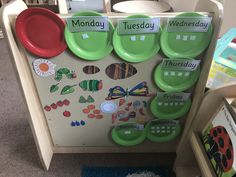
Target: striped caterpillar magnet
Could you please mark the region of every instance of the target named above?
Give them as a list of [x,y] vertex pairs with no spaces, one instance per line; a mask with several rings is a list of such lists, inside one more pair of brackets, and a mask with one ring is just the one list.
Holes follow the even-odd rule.
[[103,85],[102,80],[84,80],[80,82],[79,85],[84,91],[90,91],[94,92],[102,89]]

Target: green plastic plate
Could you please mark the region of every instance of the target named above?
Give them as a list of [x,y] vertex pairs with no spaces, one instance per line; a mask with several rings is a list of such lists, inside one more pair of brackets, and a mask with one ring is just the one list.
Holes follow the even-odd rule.
[[[159,42],[160,38],[160,31],[157,33],[142,34],[138,34],[130,35],[132,34],[119,35],[118,32],[118,27],[116,27],[113,37],[113,43],[114,49],[118,55],[120,57],[124,60],[130,62],[142,62],[147,60],[153,57],[160,50],[160,46]],[[149,16],[141,15],[134,15],[127,17],[128,18],[150,18]]]
[[133,146],[141,143],[145,140],[146,136],[146,132],[144,128],[142,126],[144,125],[141,125],[135,122],[125,122],[127,123],[122,123],[116,126],[112,129],[112,137],[113,141],[120,145],[125,146]]
[[186,90],[192,87],[198,79],[200,72],[200,67],[199,67],[194,71],[177,71],[165,69],[161,69],[161,64],[159,64],[156,68],[154,72],[154,80],[157,86],[164,91],[169,92],[181,92]]
[[[73,32],[75,33],[70,32],[67,26],[66,26],[64,34],[65,34],[65,39],[68,46],[71,51],[77,56],[83,59],[88,60],[97,60],[101,59],[105,57],[113,50],[112,43],[112,37],[114,29],[114,28],[111,22],[109,20],[109,31],[107,32],[103,32],[99,31],[99,32],[94,31],[78,32]],[[74,16],[102,16],[102,15],[96,12],[86,11],[84,12],[80,12],[73,15]]]
[[[165,26],[161,34],[160,41],[161,48],[164,54],[170,58],[194,58],[200,54],[206,49],[210,42],[212,34],[212,25],[208,28],[208,32],[168,32],[167,30],[167,26]],[[202,15],[195,13],[189,12],[191,13],[184,13],[180,15],[179,15],[175,17],[201,17]]]
[[185,115],[189,110],[191,106],[191,100],[190,98],[185,101],[164,101],[160,99],[158,99],[158,101],[156,96],[152,101],[150,105],[150,108],[152,113],[156,118],[161,119],[170,120],[179,118]]
[[145,129],[147,134],[147,138],[152,141],[155,142],[167,142],[173,140],[179,135],[181,131],[181,127],[179,123],[177,121],[171,120],[152,120],[146,125]]

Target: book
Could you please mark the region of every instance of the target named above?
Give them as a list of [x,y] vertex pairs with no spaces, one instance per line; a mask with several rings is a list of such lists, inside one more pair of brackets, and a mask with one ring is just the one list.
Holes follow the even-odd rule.
[[207,87],[213,89],[211,88],[216,88],[220,86],[222,86],[228,83],[231,83],[236,81],[236,71],[235,73],[236,67],[236,28],[232,28],[226,33],[219,39],[218,38],[216,48],[215,50],[211,67],[207,83]]
[[212,165],[218,177],[236,177],[236,122],[235,124],[236,117],[235,113],[232,108],[226,100],[222,104],[210,120],[210,121],[207,125],[203,130],[202,135],[202,140],[206,151]]

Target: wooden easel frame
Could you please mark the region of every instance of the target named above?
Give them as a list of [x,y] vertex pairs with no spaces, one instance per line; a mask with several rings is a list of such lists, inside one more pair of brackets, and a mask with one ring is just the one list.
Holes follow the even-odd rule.
[[[59,148],[53,146],[49,131],[45,120],[45,116],[40,103],[38,94],[30,70],[26,61],[26,57],[24,53],[24,49],[18,44],[14,36],[14,31],[12,28],[12,23],[16,15],[17,15],[27,7],[22,0],[14,0],[0,10],[1,18],[1,25],[2,27],[10,47],[12,55],[12,62],[15,67],[20,84],[21,82],[22,89],[31,117],[29,120],[34,137],[37,147],[40,159],[44,168],[48,170],[51,160],[54,153],[79,153],[88,152],[92,153],[105,152],[145,152],[145,149],[141,149],[131,150],[127,148],[115,148],[108,149],[92,147],[93,148],[79,148],[75,147],[67,148]],[[211,63],[216,42],[221,23],[223,10],[221,4],[214,0],[199,0],[195,10],[196,11],[203,14],[210,14],[214,17],[212,22],[214,27],[213,39],[210,44],[202,59],[202,69],[199,80],[193,93],[194,97],[193,100],[192,107],[187,117],[185,127],[181,139],[177,148],[177,159],[175,165],[175,169],[178,177],[179,171],[183,172],[183,162],[179,158],[185,150],[186,146],[189,146],[189,139],[192,137],[188,134],[191,131],[192,123],[204,96],[204,91],[207,78]],[[182,12],[174,13],[167,13],[147,14],[147,15],[167,18],[182,13]],[[128,16],[129,14],[108,13],[107,16],[111,19],[122,18]],[[160,145],[160,149],[159,152],[166,152],[168,149],[168,144],[164,145]],[[187,173],[182,173],[188,175],[180,176],[182,177],[186,176],[190,177]]]

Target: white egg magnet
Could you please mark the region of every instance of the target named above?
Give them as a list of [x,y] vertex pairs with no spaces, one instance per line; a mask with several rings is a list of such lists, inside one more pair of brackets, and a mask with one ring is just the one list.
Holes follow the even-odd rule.
[[55,74],[55,70],[56,64],[55,64],[48,60],[44,59],[37,59],[35,60],[34,60],[33,64],[33,68],[35,72],[38,76],[45,77],[47,77],[51,75]]

